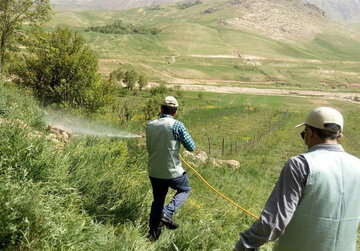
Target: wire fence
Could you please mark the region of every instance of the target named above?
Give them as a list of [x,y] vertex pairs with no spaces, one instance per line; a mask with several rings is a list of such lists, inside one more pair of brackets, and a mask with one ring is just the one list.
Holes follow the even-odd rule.
[[[278,119],[275,122],[271,121],[269,123],[263,130],[255,134],[251,137],[245,140],[241,139],[234,139],[228,140],[224,137],[220,138],[215,138],[207,137],[208,150],[207,150],[209,155],[215,156],[219,156],[221,153],[221,156],[231,155],[239,152],[249,148],[255,145],[263,140],[266,136],[270,135],[273,131],[277,129],[283,125],[285,120],[287,119],[289,115],[288,111],[282,112]],[[219,150],[219,144],[222,147]]]

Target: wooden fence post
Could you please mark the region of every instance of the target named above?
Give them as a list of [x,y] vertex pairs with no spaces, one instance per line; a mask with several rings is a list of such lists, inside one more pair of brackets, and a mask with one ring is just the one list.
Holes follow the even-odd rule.
[[225,146],[225,138],[223,138],[222,143],[222,156],[224,156]]
[[211,153],[211,141],[209,137],[208,138],[208,142],[209,156]]

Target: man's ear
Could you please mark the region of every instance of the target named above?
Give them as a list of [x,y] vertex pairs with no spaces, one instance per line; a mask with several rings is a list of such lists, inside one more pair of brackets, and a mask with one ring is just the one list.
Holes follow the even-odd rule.
[[306,132],[308,136],[309,137],[313,136],[314,133],[308,126],[306,130],[308,131]]
[[343,135],[342,133],[339,133],[339,137],[338,135],[337,140],[338,142],[342,140],[344,136]]
[[174,116],[176,116],[178,112],[177,109],[173,115]]

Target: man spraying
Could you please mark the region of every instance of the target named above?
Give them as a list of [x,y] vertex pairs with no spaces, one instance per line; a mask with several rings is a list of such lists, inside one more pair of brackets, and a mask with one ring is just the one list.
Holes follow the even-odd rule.
[[236,244],[234,250],[255,250],[268,241],[278,239],[273,250],[295,251],[299,250],[314,251],[356,251],[357,232],[360,216],[360,160],[344,151],[339,142],[343,136],[343,118],[340,112],[330,107],[318,107],[309,113],[306,122],[297,126],[306,126],[300,135],[309,149],[306,153],[290,158],[282,170],[276,185],[266,204],[260,218],[247,230],[240,234],[240,239]]
[[[173,220],[173,216],[175,212],[186,200],[190,192],[190,187],[187,175],[181,165],[181,161],[179,157],[180,147],[180,143],[189,151],[194,151],[195,147],[194,141],[182,123],[172,118],[177,114],[178,102],[174,97],[170,96],[165,98],[161,107],[161,114],[159,118],[149,122],[146,129],[146,140],[147,150],[149,155],[148,160],[148,172],[153,191],[153,199],[149,222],[149,238],[153,240],[157,240],[161,233],[162,227],[165,226],[170,229],[175,229],[179,227]],[[168,205],[164,207],[165,200],[169,187],[177,191],[172,200]]]

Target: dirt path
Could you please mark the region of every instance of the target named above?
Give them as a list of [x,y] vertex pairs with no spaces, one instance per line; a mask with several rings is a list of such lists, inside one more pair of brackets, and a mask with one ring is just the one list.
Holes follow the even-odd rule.
[[[303,90],[278,89],[253,88],[247,87],[225,86],[214,85],[184,84],[178,84],[170,84],[166,86],[170,87],[174,87],[180,85],[182,90],[193,91],[199,91],[219,93],[239,93],[244,94],[265,95],[282,96],[305,97],[324,98],[331,99],[346,100],[360,104],[359,100],[360,96],[360,93],[354,93],[332,92],[321,91]],[[155,86],[158,84],[153,82],[148,85],[151,86]]]

